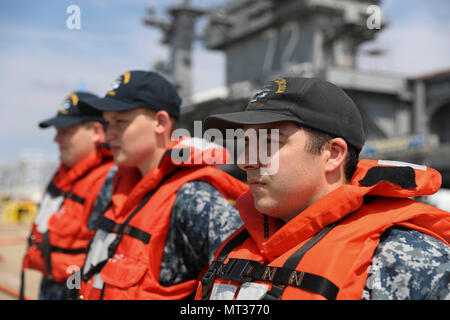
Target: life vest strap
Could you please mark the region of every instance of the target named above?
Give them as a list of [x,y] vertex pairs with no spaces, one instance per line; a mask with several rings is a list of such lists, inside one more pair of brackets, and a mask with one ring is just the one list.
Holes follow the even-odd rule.
[[105,231],[105,232],[110,233],[125,234],[129,236],[139,240],[146,244],[148,244],[150,240],[151,236],[150,234],[133,226],[126,224],[119,224],[110,219],[103,216],[99,224],[98,228]]
[[86,248],[69,249],[52,246],[51,245],[50,249],[52,253],[54,252],[58,253],[71,254],[81,254],[86,253],[87,248]]
[[[149,233],[129,225],[131,220],[142,208],[149,200],[160,185],[146,194],[142,199],[138,205],[128,217],[124,223],[120,224],[117,223],[112,220],[102,216],[99,220],[97,228],[109,233],[113,232],[117,234],[117,237],[113,240],[108,247],[108,251],[107,258],[94,266],[92,265],[86,273],[82,272],[82,278],[86,283],[91,277],[100,272],[109,260],[109,259],[113,257],[124,233],[147,244],[149,243],[151,236]],[[175,170],[163,179],[160,184],[177,171]],[[92,238],[88,245],[88,253],[94,238]],[[103,298],[104,286],[103,287],[100,300]],[[85,266],[84,264],[81,270],[85,271]]]
[[[101,271],[108,261],[108,259],[107,259],[105,260],[104,260],[94,266],[91,267],[87,273],[82,273],[82,277],[81,275],[82,280],[86,282],[89,281],[90,278]],[[82,270],[84,269],[83,267]]]
[[51,195],[55,197],[57,196],[61,196],[61,195],[65,198],[69,198],[72,200],[81,204],[84,204],[85,200],[85,199],[75,194],[70,191],[67,191],[67,192],[60,189],[52,182],[51,182],[48,187],[47,190]]
[[278,285],[291,286],[310,291],[321,295],[330,300],[334,300],[338,294],[339,288],[329,280],[321,276],[302,271],[295,270],[284,267],[274,267],[265,265],[253,260],[231,258],[226,264],[215,261],[216,277],[231,281],[240,282],[260,281],[269,282]]
[[226,259],[228,255],[231,251],[237,247],[250,237],[249,233],[248,233],[247,229],[243,228],[241,232],[234,237],[228,242],[227,242],[221,250],[216,261],[213,261],[209,268],[203,277],[201,281],[202,289],[202,300],[206,300],[208,297],[213,286],[219,268],[223,263]]
[[114,190],[113,182],[119,167],[115,165],[111,167],[107,174],[106,178],[102,187],[98,194],[96,199],[92,210],[87,223],[88,230],[95,230],[100,219],[107,210],[112,204],[112,195]]
[[[306,253],[320,241],[324,237],[340,223],[354,212],[350,212],[339,220],[327,226],[320,231],[316,234],[305,244],[301,247],[284,262],[283,268],[290,270],[295,270]],[[318,291],[315,291],[315,284],[311,288],[312,290],[305,288],[304,289],[320,294],[330,300],[331,299],[326,297],[329,296],[334,300],[338,294],[339,288],[330,281],[325,278],[321,279],[327,280],[324,282],[323,280],[318,282]],[[276,286],[272,286],[271,290],[267,292],[262,298],[262,300],[280,300],[284,292],[286,285],[281,283]],[[302,276],[291,273],[291,277]],[[326,282],[327,281],[331,283],[329,284]],[[313,283],[309,282],[310,285]]]
[[298,264],[305,254],[315,245],[329,232],[342,221],[354,212],[351,212],[342,218],[334,223],[324,228],[313,237],[304,245],[297,250],[293,255],[288,258],[282,267],[273,267],[264,265],[252,260],[230,258],[227,264],[224,263],[229,254],[250,236],[248,232],[245,228],[226,244],[219,253],[216,260],[211,264],[201,281],[202,287],[202,300],[208,299],[216,277],[232,281],[241,282],[249,282],[255,280],[269,282],[273,283],[271,290],[267,292],[262,298],[262,300],[280,300],[286,286],[293,286],[319,294],[330,300],[334,300],[339,292],[339,288],[329,280],[323,277],[305,272],[296,270]]
[[[151,236],[150,234],[135,227],[129,225],[130,220],[139,212],[142,207],[146,204],[153,194],[155,190],[152,190],[144,196],[144,197],[138,205],[123,224],[119,224],[103,216],[99,220],[97,228],[109,233],[115,232],[118,236],[113,240],[108,247],[108,251],[107,258],[94,266],[93,264],[86,273],[82,272],[82,278],[86,283],[91,277],[100,272],[109,260],[109,259],[113,257],[123,235],[126,234],[147,244],[150,240]],[[88,252],[90,247],[94,238],[92,238],[88,246]],[[103,287],[100,299],[101,301],[103,297],[104,286]],[[84,271],[86,265],[83,265],[82,270]]]

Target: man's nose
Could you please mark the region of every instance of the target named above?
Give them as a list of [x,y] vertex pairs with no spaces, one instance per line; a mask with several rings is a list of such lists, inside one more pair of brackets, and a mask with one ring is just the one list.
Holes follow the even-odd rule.
[[109,142],[117,138],[117,134],[114,129],[111,128],[111,126],[108,126],[106,132],[106,138],[105,136],[106,142]]
[[62,135],[60,131],[58,130],[57,130],[54,137],[53,141],[58,144],[61,143],[62,137]]
[[261,164],[258,157],[258,152],[256,151],[250,152],[247,147],[244,152],[242,152],[240,156],[238,158],[238,167],[242,170],[246,171],[248,170],[259,169],[261,166]]

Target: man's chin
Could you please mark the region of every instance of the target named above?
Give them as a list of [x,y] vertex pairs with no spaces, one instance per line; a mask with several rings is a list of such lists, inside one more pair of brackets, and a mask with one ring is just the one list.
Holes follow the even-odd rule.
[[273,208],[272,204],[271,206],[268,200],[257,196],[253,195],[254,199],[254,205],[256,209],[260,212],[264,214],[270,215],[270,213],[273,209]]
[[126,160],[128,160],[121,155],[116,153],[113,153],[113,158],[115,163],[118,165],[128,166]]
[[60,160],[61,164],[65,166],[70,168],[71,167],[75,164],[71,161],[67,159],[61,159],[60,157]]
[[113,154],[113,158],[116,165],[118,165],[128,167],[137,167],[136,163],[135,163],[128,158],[122,154],[119,153],[115,154],[117,153]]

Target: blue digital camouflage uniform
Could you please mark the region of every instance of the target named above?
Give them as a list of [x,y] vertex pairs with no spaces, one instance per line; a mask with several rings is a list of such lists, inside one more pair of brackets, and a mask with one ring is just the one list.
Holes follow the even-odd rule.
[[218,247],[228,236],[243,224],[236,208],[227,201],[218,190],[208,183],[200,181],[193,181],[186,184],[179,189],[172,211],[170,225],[163,254],[159,281],[163,286],[168,286],[196,278],[202,270],[206,266],[212,261],[214,252]]
[[66,288],[66,284],[65,282],[61,283],[56,282],[47,278],[47,277],[43,276],[41,281],[38,298],[40,300],[59,300],[63,299],[63,293]]
[[[195,181],[183,186],[179,191],[172,211],[171,222],[161,265],[160,283],[167,286],[195,278],[200,272],[204,266],[212,261],[214,251],[228,236],[242,224],[237,211],[215,188],[205,182]],[[450,299],[450,248],[446,245],[433,237],[417,231],[394,227],[387,230],[382,236],[378,247],[374,255],[372,265],[369,270],[369,275],[362,296],[364,300],[387,299]]]
[[365,288],[361,299],[380,300],[435,300],[450,299],[450,247],[433,237],[418,231],[395,227],[389,229],[383,234],[373,258]]
[[[214,251],[230,234],[242,225],[237,209],[230,204],[214,187],[207,183],[199,181],[194,181],[186,184],[179,190],[173,208],[170,225],[161,265],[160,278],[160,283],[167,286],[191,279],[195,279],[204,266],[212,261]],[[387,230],[382,236],[373,258],[366,284],[361,299],[450,299],[450,248],[446,245],[433,237],[417,231],[394,227]]]

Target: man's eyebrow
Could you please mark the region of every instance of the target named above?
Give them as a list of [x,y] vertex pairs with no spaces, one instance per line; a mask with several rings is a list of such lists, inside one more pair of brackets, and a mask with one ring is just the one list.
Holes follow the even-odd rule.
[[[276,134],[280,137],[287,138],[289,137],[289,135],[285,133],[279,128],[258,128],[260,129],[256,129],[256,133],[259,138],[260,134],[265,134],[263,135],[269,136],[274,135],[273,130],[277,130]],[[246,135],[245,134],[244,139],[248,139],[248,135]],[[264,131],[259,131],[262,130]]]
[[277,134],[281,137],[286,138],[289,136],[280,129],[278,128],[267,128],[267,135],[270,136],[275,133],[271,133],[274,131],[272,130],[277,130],[276,134]]

